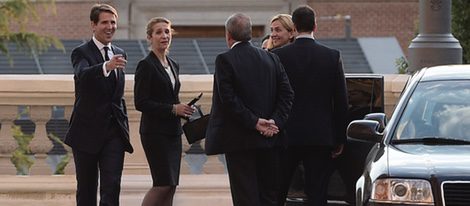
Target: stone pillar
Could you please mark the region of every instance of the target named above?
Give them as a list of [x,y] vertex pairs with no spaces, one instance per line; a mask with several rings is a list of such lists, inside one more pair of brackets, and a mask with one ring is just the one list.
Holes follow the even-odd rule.
[[16,175],[16,170],[15,166],[11,163],[12,152],[14,152],[18,145],[12,134],[12,126],[17,114],[17,106],[0,106],[0,121],[1,125],[0,132],[0,174],[2,175],[6,174],[7,175]]
[[462,48],[459,43],[459,41],[451,34],[451,0],[420,0],[419,23],[420,23],[418,36],[414,39],[412,41],[409,47],[409,65],[408,72],[413,73],[424,67],[451,64],[462,64]]
[[51,115],[51,106],[32,106],[30,111],[31,115],[31,119],[35,124],[35,130],[33,138],[29,146],[32,153],[34,153],[35,161],[31,168],[30,173],[32,175],[48,175],[52,174],[51,167],[47,164],[46,159],[48,156],[48,152],[54,147],[48,136],[46,128],[46,122],[50,119]]
[[[66,167],[65,166],[64,174],[68,175],[72,175],[75,174],[75,167],[73,155],[72,150],[72,148],[67,145],[64,144],[63,146],[70,158],[68,163]],[[64,107],[64,117],[69,123],[70,121],[70,119],[73,108],[73,106],[69,105],[65,106]]]
[[352,34],[351,27],[352,29],[352,23],[351,16],[349,15],[348,15],[344,16],[344,18],[345,36],[346,40],[351,40]]
[[130,14],[131,14],[130,10],[132,9],[133,1],[123,0],[114,0],[113,5],[117,11],[119,17],[117,30],[115,35],[115,39],[129,39],[130,37],[129,30],[130,32],[130,19],[131,21]]

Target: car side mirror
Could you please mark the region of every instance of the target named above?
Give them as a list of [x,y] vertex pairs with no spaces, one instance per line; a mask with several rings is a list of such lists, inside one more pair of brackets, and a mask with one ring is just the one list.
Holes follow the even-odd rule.
[[378,122],[379,123],[379,127],[377,131],[380,133],[382,133],[384,130],[387,123],[386,115],[383,113],[369,113],[371,114],[367,114],[364,118],[364,120],[373,120]]
[[351,138],[363,141],[379,143],[382,139],[383,135],[380,131],[379,133],[380,127],[381,127],[379,122],[374,120],[354,120],[348,125],[347,132],[347,136]]

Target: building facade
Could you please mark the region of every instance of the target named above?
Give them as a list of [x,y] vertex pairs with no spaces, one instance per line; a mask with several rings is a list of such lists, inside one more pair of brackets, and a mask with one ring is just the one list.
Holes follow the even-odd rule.
[[235,12],[242,12],[251,16],[254,27],[253,32],[254,37],[260,37],[269,33],[269,22],[271,17],[279,13],[291,13],[298,5],[307,4],[313,7],[317,13],[318,32],[314,35],[319,38],[344,38],[349,31],[352,38],[363,37],[396,37],[405,54],[410,41],[416,36],[417,31],[419,6],[418,0],[255,0],[128,0],[106,1],[74,0],[56,0],[56,12],[46,11],[42,12],[43,8],[39,6],[41,22],[30,26],[30,30],[43,34],[53,35],[61,39],[88,39],[91,35],[89,17],[89,10],[92,5],[98,2],[106,2],[116,7],[119,15],[118,30],[115,37],[119,39],[145,39],[145,27],[148,20],[156,16],[163,16],[170,19],[177,33],[174,37],[224,37],[224,22],[229,15]]

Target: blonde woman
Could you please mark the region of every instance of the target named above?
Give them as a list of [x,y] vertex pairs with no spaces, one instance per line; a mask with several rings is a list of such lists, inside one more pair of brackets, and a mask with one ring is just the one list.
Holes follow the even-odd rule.
[[291,15],[285,14],[278,14],[271,19],[271,41],[272,47],[267,49],[269,50],[281,47],[285,45],[294,41],[296,34],[296,32],[294,24],[292,21]]
[[181,137],[182,131],[181,126],[180,117],[187,117],[192,114],[193,110],[190,106],[180,103],[178,95],[180,90],[180,82],[178,77],[179,71],[179,67],[177,63],[167,55],[171,44],[172,36],[171,22],[167,19],[162,17],[155,17],[150,20],[147,25],[147,39],[150,44],[151,50],[147,56],[138,63],[135,75],[135,86],[134,91],[136,109],[142,112],[140,127],[141,142],[149,164],[153,181],[153,187],[148,191],[143,200],[142,206],[171,206],[173,201],[174,194],[179,181],[182,147]]

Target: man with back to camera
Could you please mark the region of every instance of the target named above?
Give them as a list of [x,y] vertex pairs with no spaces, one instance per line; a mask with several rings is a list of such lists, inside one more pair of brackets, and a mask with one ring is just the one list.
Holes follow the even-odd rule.
[[330,174],[330,168],[334,158],[338,157],[342,152],[346,140],[347,98],[347,92],[341,57],[339,51],[327,47],[317,42],[313,37],[313,33],[316,29],[315,12],[310,6],[301,6],[293,12],[292,19],[299,34],[294,43],[272,51],[278,55],[288,75],[289,80],[296,95],[290,116],[286,124],[286,131],[288,139],[288,147],[283,159],[283,174],[280,200],[278,205],[284,205],[293,174],[298,165],[302,161],[305,171],[305,193],[307,197],[308,205],[322,206],[327,204],[327,190]]
[[125,80],[124,68],[126,64],[126,55],[122,49],[111,44],[112,38],[117,28],[117,11],[108,4],[95,4],[91,9],[90,18],[93,35],[91,40],[73,49],[71,59],[74,70],[75,96],[74,107],[65,141],[72,148],[76,169],[77,189],[76,198],[77,206],[97,206],[97,187],[99,178],[100,192],[100,206],[119,206],[119,199],[120,187],[125,151],[132,153],[133,149],[129,141],[128,121],[125,101],[123,97]]
[[293,94],[286,74],[277,56],[260,48],[256,48],[250,43],[251,37],[251,21],[249,17],[243,14],[237,13],[229,17],[225,24],[226,32],[226,42],[230,50],[217,56],[215,67],[211,115],[206,135],[205,150],[208,155],[225,154],[231,190],[233,205],[238,206],[256,206],[277,205],[277,199],[279,188],[279,148],[286,142],[282,129],[288,116],[292,104]]

